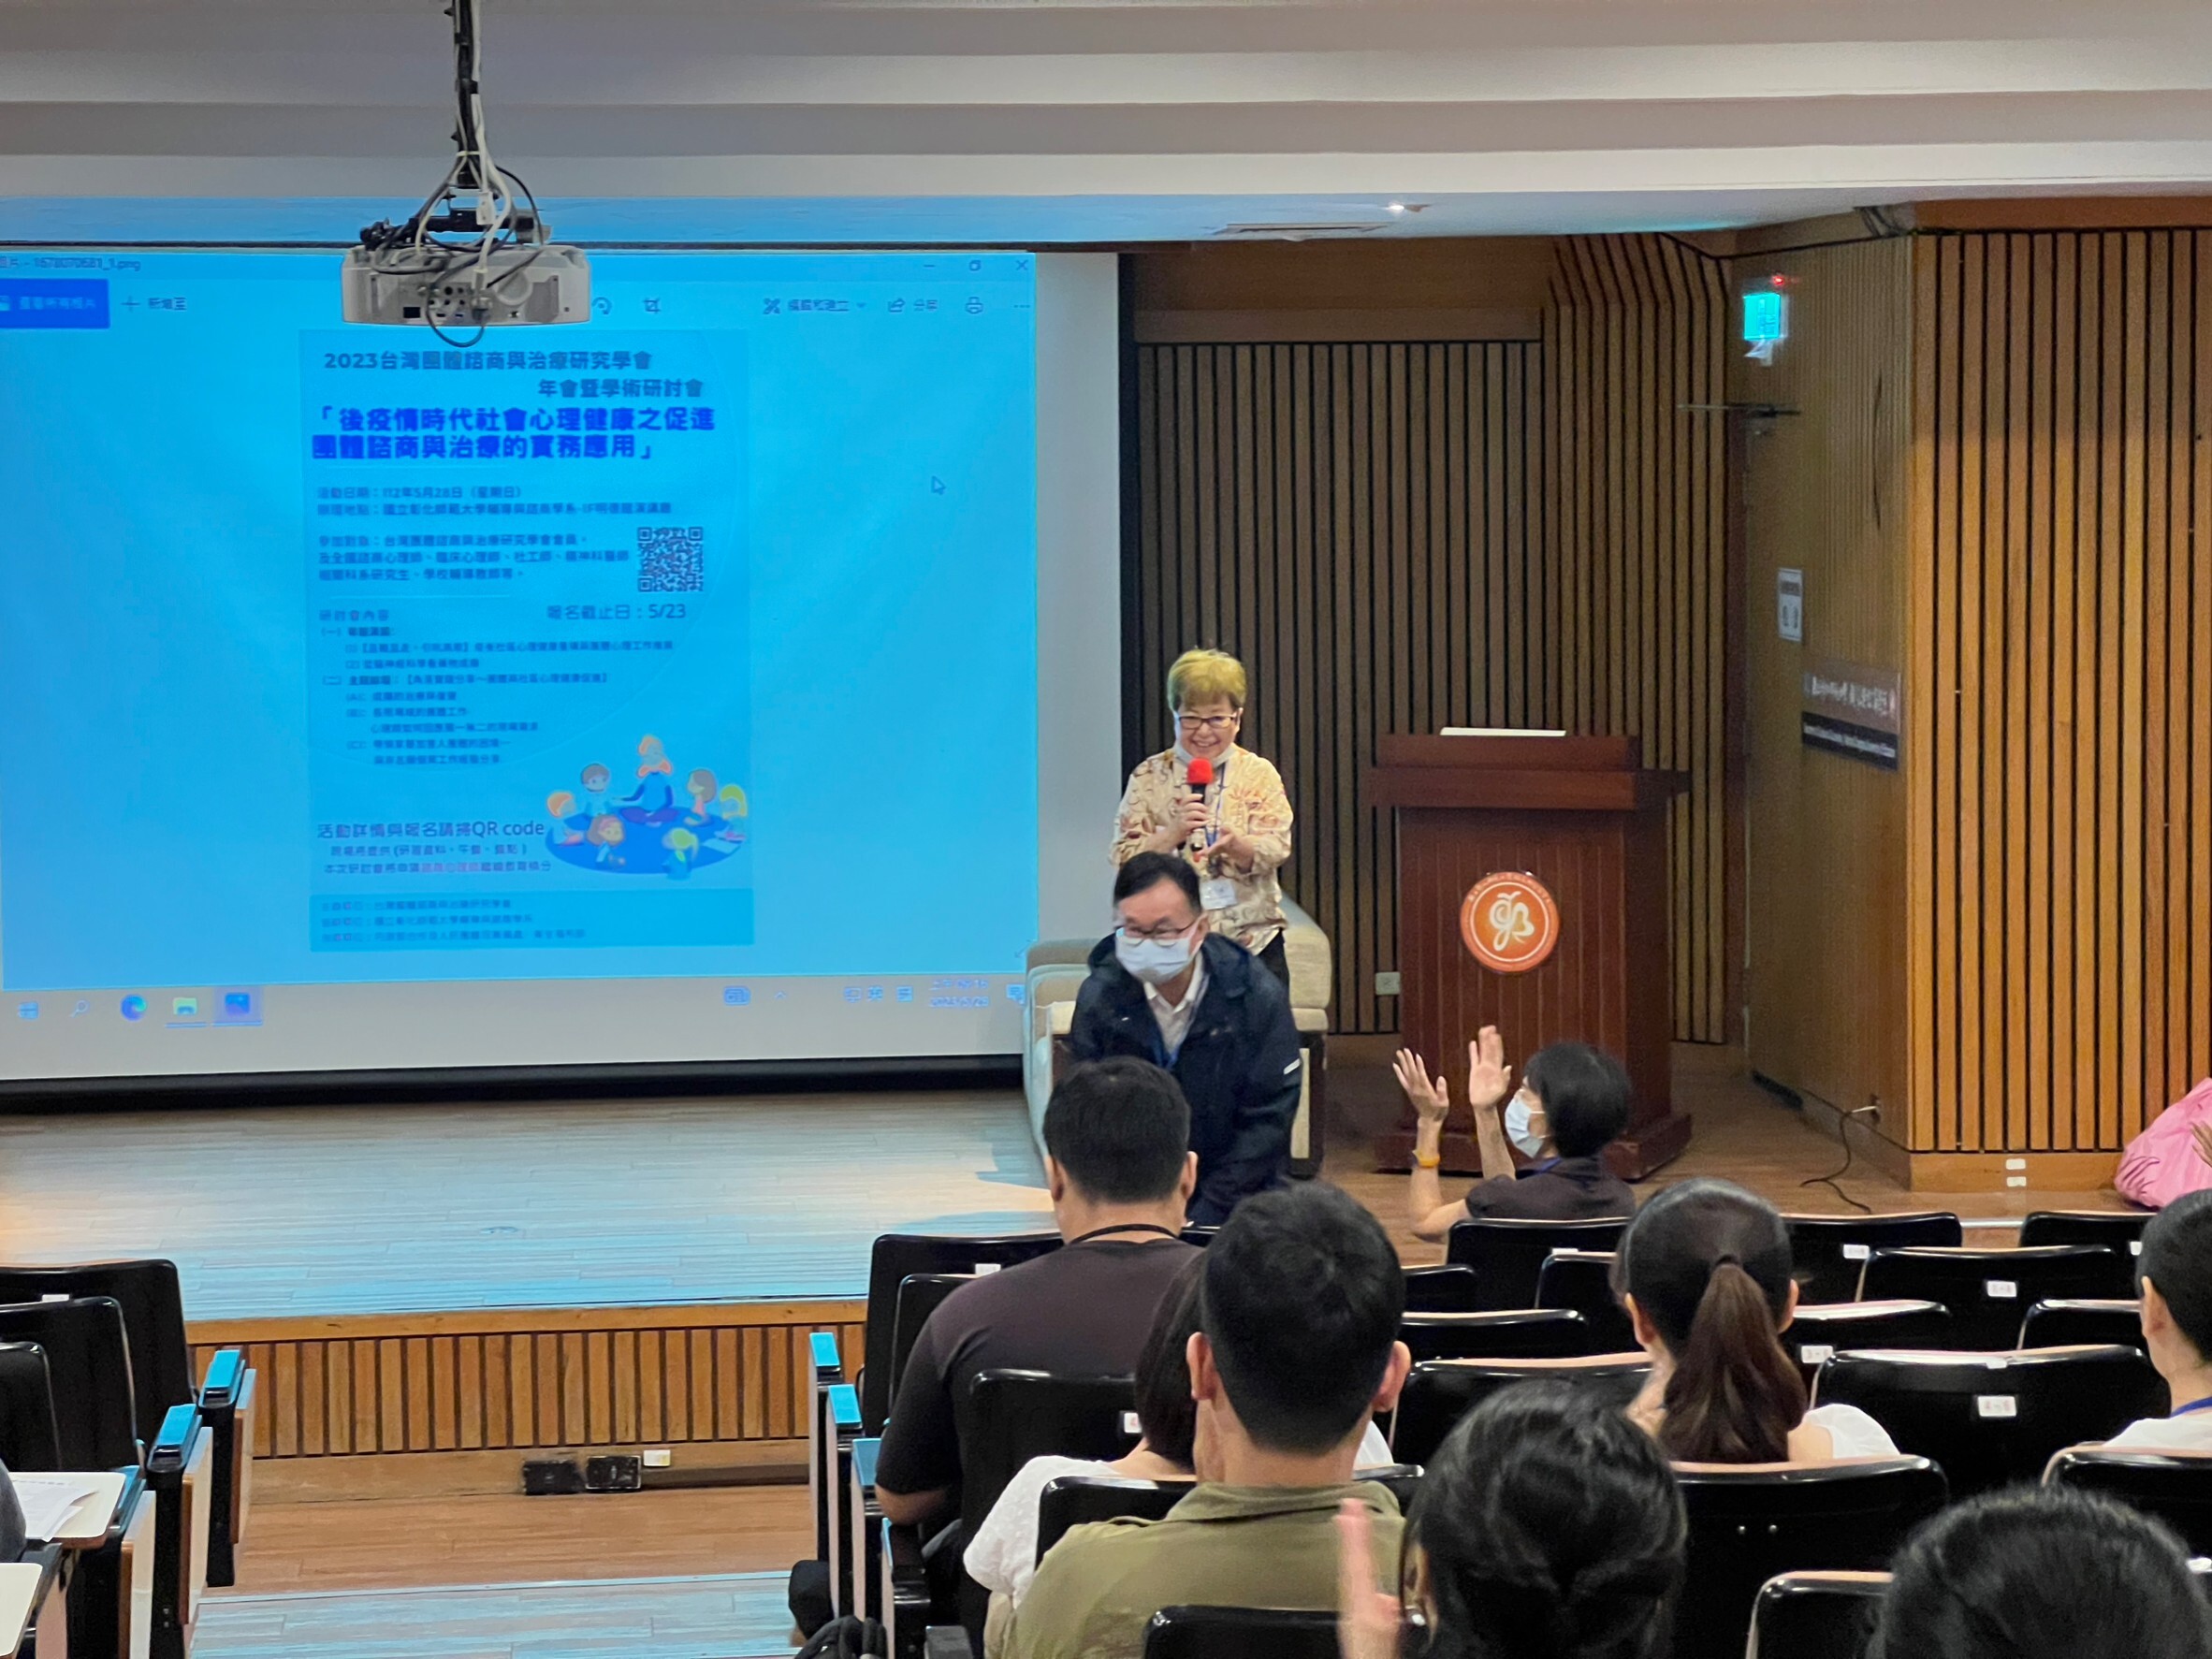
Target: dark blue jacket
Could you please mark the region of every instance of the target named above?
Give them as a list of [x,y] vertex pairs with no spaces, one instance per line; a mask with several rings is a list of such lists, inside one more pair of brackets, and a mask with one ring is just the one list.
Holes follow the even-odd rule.
[[1282,1185],[1289,1157],[1289,1139],[1301,1095],[1303,1057],[1286,991],[1276,978],[1232,940],[1210,935],[1202,940],[1206,984],[1181,1050],[1170,1066],[1142,984],[1119,965],[1111,934],[1088,956],[1090,974],[1080,991],[1070,1038],[1070,1052],[1080,1060],[1128,1055],[1167,1066],[1178,1079],[1191,1110],[1191,1148],[1199,1156],[1199,1187],[1187,1217],[1192,1225],[1219,1225],[1244,1197]]

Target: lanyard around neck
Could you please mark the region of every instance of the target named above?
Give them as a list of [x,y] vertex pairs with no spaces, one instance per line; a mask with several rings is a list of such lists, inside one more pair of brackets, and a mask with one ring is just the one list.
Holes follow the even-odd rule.
[[1066,1247],[1072,1247],[1110,1235],[1123,1233],[1147,1233],[1171,1239],[1179,1238],[1180,1234],[1174,1230],[1156,1224],[1142,1223],[1113,1225],[1097,1229],[1066,1242]]

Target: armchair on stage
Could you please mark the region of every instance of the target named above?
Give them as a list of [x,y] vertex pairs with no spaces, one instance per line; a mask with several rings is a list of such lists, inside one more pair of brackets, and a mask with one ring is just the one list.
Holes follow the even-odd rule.
[[[1285,939],[1293,1015],[1306,1056],[1300,1109],[1291,1134],[1292,1170],[1308,1176],[1319,1167],[1326,1141],[1325,1041],[1332,982],[1330,939],[1303,910],[1286,897],[1283,907],[1287,920]],[[1065,1041],[1071,1028],[1077,996],[1087,974],[1086,959],[1099,941],[1094,939],[1040,940],[1027,952],[1026,999],[1028,1026],[1024,1053],[1025,1084],[1033,1133],[1041,1148],[1043,1114],[1054,1083],[1066,1062]]]

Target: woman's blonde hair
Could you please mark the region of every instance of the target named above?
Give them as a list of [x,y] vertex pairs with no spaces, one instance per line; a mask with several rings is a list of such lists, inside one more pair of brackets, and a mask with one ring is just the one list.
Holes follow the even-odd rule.
[[1216,649],[1200,648],[1186,651],[1171,663],[1167,676],[1167,699],[1170,711],[1178,711],[1191,704],[1224,698],[1239,712],[1244,706],[1249,686],[1245,670],[1238,659]]

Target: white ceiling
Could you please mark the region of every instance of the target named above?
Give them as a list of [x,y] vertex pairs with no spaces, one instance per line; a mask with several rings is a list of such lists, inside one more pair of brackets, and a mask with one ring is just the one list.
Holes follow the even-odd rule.
[[[2212,3],[2135,0],[1451,0],[1449,4],[802,3],[686,0],[488,0],[485,76],[496,150],[547,199],[561,236],[594,240],[1061,242],[1188,240],[1237,224],[1376,224],[1384,236],[1725,226],[1940,196],[2199,190],[2212,183]],[[349,240],[363,221],[409,207],[442,168],[449,128],[447,26],[433,0],[0,0],[0,238]]]

